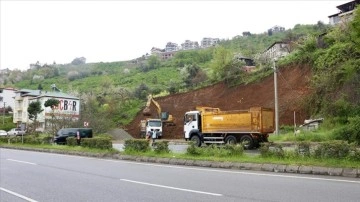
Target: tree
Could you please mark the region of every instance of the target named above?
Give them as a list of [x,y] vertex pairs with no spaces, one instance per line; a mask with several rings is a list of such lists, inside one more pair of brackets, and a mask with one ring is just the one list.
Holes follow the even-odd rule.
[[56,106],[58,106],[59,102],[59,100],[55,99],[51,98],[53,99],[48,99],[44,104],[45,107],[51,107],[52,111],[55,107]]
[[158,57],[156,56],[150,56],[148,60],[148,65],[147,65],[149,69],[150,70],[158,68],[160,65],[160,61]]
[[86,62],[86,58],[84,57],[79,57],[81,58],[76,58],[70,63],[74,65],[79,65],[87,63]]
[[34,101],[36,102],[31,102],[28,107],[28,111],[27,109],[29,119],[33,121],[34,125],[33,131],[35,131],[36,127],[38,114],[40,114],[43,110],[41,106],[41,102],[39,101]]
[[54,98],[50,99],[49,98],[46,102],[45,100],[44,106],[46,107],[50,107],[52,109],[51,118],[50,123],[51,121],[51,127],[52,125],[51,129],[53,134],[55,135],[56,132],[58,127],[54,127],[55,121],[54,122],[55,116],[55,115],[54,111],[57,105],[58,106],[60,102],[60,101],[56,99],[52,99]]
[[218,47],[214,49],[214,57],[212,63],[210,64],[213,72],[213,78],[216,80],[220,80],[224,78],[226,74],[226,67],[232,60],[232,55],[231,51],[221,46],[218,46]]
[[43,90],[43,88],[41,84],[38,85],[38,90]]

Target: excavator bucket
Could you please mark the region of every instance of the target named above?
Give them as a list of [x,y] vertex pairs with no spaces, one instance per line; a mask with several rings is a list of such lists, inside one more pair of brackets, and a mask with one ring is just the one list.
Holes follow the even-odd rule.
[[146,116],[151,116],[151,111],[149,107],[146,107],[143,111],[143,115]]

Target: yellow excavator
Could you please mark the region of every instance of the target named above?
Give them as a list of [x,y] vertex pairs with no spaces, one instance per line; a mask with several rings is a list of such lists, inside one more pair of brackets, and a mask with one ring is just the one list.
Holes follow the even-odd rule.
[[153,99],[152,95],[149,95],[148,98],[145,109],[143,111],[143,115],[146,116],[151,116],[151,113],[150,106],[152,102],[156,107],[157,111],[157,115],[159,119],[161,119],[164,125],[168,125],[172,126],[175,125],[173,116],[167,112],[163,112],[161,111],[161,107],[158,102]]

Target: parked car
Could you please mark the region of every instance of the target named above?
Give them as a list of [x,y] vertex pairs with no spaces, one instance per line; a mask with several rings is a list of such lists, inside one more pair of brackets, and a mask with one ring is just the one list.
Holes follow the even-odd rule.
[[14,135],[19,136],[27,134],[26,133],[26,131],[22,130],[20,129],[22,128],[14,128],[10,130],[6,133],[9,135]]
[[77,131],[81,132],[80,133],[80,137],[83,138],[91,138],[93,137],[93,133],[91,128],[62,128],[64,129],[60,129],[56,134],[54,139],[54,143],[59,144],[66,144],[66,138],[69,137],[76,137]]
[[6,131],[4,130],[0,130],[0,136],[7,136],[8,135]]

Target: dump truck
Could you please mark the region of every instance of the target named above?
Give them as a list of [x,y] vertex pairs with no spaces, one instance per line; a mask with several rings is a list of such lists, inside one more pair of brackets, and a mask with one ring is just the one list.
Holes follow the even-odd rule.
[[162,119],[163,125],[168,125],[173,126],[175,125],[173,116],[168,112],[162,111],[161,107],[159,103],[153,99],[152,95],[149,95],[148,98],[145,109],[143,111],[143,115],[146,116],[151,116],[152,114],[150,108],[151,103],[153,103],[155,106],[157,111],[156,118]]
[[140,121],[140,136],[145,139],[146,135],[149,135],[153,133],[153,131],[156,131],[157,138],[160,139],[162,138],[162,120],[160,119],[155,119],[149,118]]
[[259,143],[268,141],[269,134],[274,132],[274,112],[272,108],[254,107],[247,110],[243,110],[221,111],[220,108],[206,107],[196,107],[196,111],[189,111],[184,114],[184,134],[185,140],[193,141],[197,146],[201,146],[202,143],[209,144],[222,144],[220,143],[233,144],[242,143],[245,149],[251,149],[259,146]]

